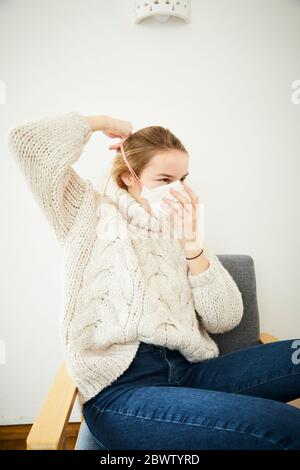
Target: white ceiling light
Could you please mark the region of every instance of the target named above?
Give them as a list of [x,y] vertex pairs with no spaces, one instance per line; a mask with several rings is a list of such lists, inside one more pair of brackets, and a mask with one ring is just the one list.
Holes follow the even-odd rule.
[[135,14],[135,22],[136,24],[148,17],[154,16],[157,21],[161,22],[165,22],[169,20],[170,16],[175,16],[187,22],[191,21],[190,20],[190,8],[191,0],[135,0],[135,4],[134,8]]

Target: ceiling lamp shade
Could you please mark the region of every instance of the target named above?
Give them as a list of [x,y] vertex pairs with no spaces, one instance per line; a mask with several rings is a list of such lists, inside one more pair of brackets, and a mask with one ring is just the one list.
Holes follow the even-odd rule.
[[154,16],[157,21],[162,22],[167,22],[171,16],[175,16],[182,19],[186,22],[190,22],[190,0],[135,0],[135,4],[134,8],[135,12],[135,24],[136,24],[148,17]]

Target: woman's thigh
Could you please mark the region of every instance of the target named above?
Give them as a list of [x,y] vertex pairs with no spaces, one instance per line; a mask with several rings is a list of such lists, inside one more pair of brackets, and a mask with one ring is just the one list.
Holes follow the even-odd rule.
[[232,393],[244,394],[286,402],[300,397],[300,356],[299,352],[300,340],[290,339],[267,344],[261,344],[245,348],[210,359],[192,364],[177,380],[181,386],[209,389]]
[[217,449],[300,449],[300,412],[292,406],[276,401],[250,396],[187,387],[157,386],[138,386],[125,389],[108,407],[97,406],[97,400],[84,406],[83,415],[91,432],[105,449],[141,449],[145,450],[172,449],[196,450]]

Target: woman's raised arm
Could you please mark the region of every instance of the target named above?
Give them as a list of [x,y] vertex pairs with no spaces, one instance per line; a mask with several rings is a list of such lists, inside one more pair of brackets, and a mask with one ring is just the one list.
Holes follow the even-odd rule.
[[34,197],[45,214],[59,241],[63,241],[71,228],[82,203],[85,193],[90,183],[78,175],[71,165],[78,160],[92,132],[100,130],[110,137],[126,136],[131,132],[129,123],[103,115],[93,116],[84,116],[75,112],[70,112],[65,114],[26,123],[11,130],[9,134],[9,147],[26,179],[28,185]]

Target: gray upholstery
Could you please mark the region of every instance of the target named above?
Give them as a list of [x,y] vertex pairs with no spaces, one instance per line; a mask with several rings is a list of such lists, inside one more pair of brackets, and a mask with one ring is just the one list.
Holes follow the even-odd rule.
[[[256,291],[256,282],[253,258],[248,255],[223,255],[217,255],[220,261],[232,276],[239,288],[242,294],[244,307],[244,314],[241,323],[234,329],[225,333],[210,335],[217,343],[221,354],[225,354],[231,351],[254,345],[259,343],[259,318]],[[103,450],[103,447],[98,443],[89,430],[84,420],[81,424],[75,448],[75,450]]]
[[259,318],[256,291],[256,282],[254,264],[252,257],[248,255],[217,255],[223,265],[231,275],[235,281],[242,295],[244,307],[244,314],[242,320],[239,325],[232,330],[221,334],[209,334],[218,345],[221,354],[222,354],[252,345],[257,344],[259,340]]

